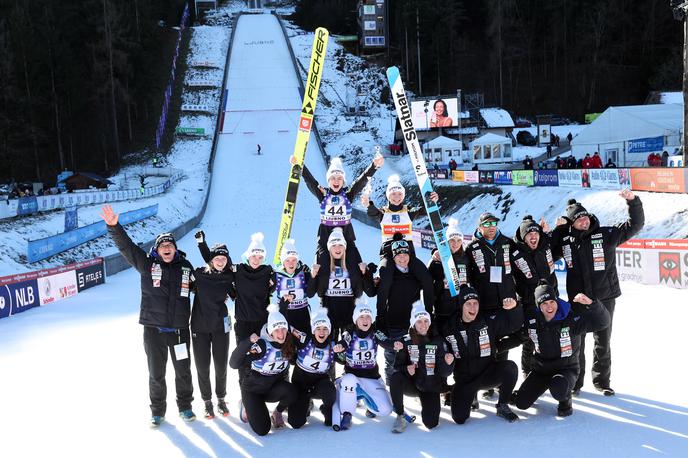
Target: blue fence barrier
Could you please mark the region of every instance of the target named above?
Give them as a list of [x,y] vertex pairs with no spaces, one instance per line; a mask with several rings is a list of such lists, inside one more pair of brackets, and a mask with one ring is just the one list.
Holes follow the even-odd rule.
[[[105,223],[101,221],[64,233],[42,239],[27,242],[28,246],[27,255],[29,262],[34,262],[44,259],[72,248],[106,234],[107,230]],[[158,211],[158,204],[155,205],[123,213],[119,217],[120,224],[124,225],[133,223],[152,216],[156,215]]]

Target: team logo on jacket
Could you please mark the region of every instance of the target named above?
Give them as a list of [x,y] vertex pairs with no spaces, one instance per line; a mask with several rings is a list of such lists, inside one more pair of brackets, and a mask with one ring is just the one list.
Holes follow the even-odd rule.
[[396,214],[395,214],[391,216],[392,218],[392,223],[396,223],[395,224],[400,222],[400,215]]
[[162,275],[162,270],[161,265],[157,263],[153,263],[151,266],[151,275],[152,279],[153,287],[157,288],[160,287]]
[[291,278],[288,278],[286,282],[287,289],[295,289],[296,284],[295,279]]
[[368,348],[368,342],[365,340],[360,340],[359,345],[360,350],[367,350]]
[[659,277],[660,283],[668,283],[670,279],[675,284],[681,285],[680,253],[673,253],[659,252]]

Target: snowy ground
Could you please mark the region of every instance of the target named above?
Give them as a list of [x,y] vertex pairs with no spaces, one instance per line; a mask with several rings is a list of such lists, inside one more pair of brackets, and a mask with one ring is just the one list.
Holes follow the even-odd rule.
[[[169,367],[167,423],[158,430],[148,429],[147,367],[142,346],[142,328],[138,324],[139,278],[131,269],[107,279],[108,284],[87,290],[74,298],[0,321],[0,394],[4,414],[0,416],[0,456],[255,456],[300,456],[306,453],[324,453],[330,457],[358,455],[408,457],[444,457],[459,454],[489,456],[544,456],[552,453],[595,456],[685,455],[688,448],[688,395],[685,390],[686,368],[678,354],[685,341],[677,324],[688,318],[684,291],[626,283],[616,309],[613,384],[618,396],[609,399],[590,391],[589,379],[582,396],[574,401],[574,416],[563,419],[554,418],[556,406],[547,395],[528,411],[517,411],[522,421],[510,425],[494,416],[493,402],[481,402],[481,408],[463,427],[453,424],[445,407],[439,427],[431,432],[414,423],[402,436],[391,434],[392,418],[366,419],[361,410],[356,414],[352,431],[337,433],[322,426],[320,412],[313,412],[309,424],[299,431],[284,429],[259,438],[237,419],[239,396],[235,371],[231,371],[227,389],[233,416],[185,423],[177,417],[173,394],[174,376]],[[288,160],[296,133],[293,125],[288,133],[277,132],[285,114],[300,107],[297,85],[279,28],[272,16],[242,16],[230,67],[229,123],[240,129],[255,128],[255,135],[221,134],[208,209],[202,225],[210,242],[225,241],[236,259],[247,247],[251,231],[264,230],[269,259],[272,255],[288,170]],[[303,260],[313,259],[318,215],[318,204],[302,185],[293,233]],[[380,232],[354,222],[361,252],[366,261],[376,260]],[[306,162],[316,177],[324,177],[325,168],[319,154],[311,147]],[[191,235],[179,242],[196,266],[201,262]],[[407,410],[419,415],[419,404],[407,399]],[[262,142],[264,155],[254,155],[256,136]],[[196,390],[195,413],[202,415],[202,403]],[[280,87],[274,86],[274,74],[280,74]],[[267,44],[253,45],[259,36]],[[419,250],[421,257],[428,259],[427,250]]]

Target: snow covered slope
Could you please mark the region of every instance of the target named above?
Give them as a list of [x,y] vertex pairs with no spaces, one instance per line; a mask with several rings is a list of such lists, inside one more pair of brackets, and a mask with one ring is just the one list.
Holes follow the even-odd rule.
[[[322,426],[320,412],[312,413],[309,424],[297,432],[287,428],[259,438],[238,420],[238,392],[236,371],[231,371],[228,383],[231,417],[185,423],[175,415],[173,371],[168,367],[168,422],[157,431],[148,429],[147,369],[138,320],[139,276],[131,269],[109,278],[106,285],[88,290],[72,299],[0,320],[0,406],[0,457],[85,456],[161,456],[170,457],[259,456],[308,456],[320,454],[330,457],[373,456],[415,457],[479,456],[545,456],[553,453],[595,456],[639,456],[657,453],[683,457],[688,447],[688,395],[685,390],[686,370],[681,351],[684,340],[679,323],[688,318],[684,291],[623,283],[624,296],[617,303],[614,344],[615,349],[613,383],[618,395],[610,400],[587,390],[574,403],[574,416],[555,420],[556,405],[546,396],[527,412],[517,411],[522,421],[511,425],[494,416],[494,402],[481,402],[481,408],[462,428],[452,423],[445,407],[439,427],[431,432],[414,423],[402,436],[391,434],[392,418],[367,419],[360,410],[354,417],[354,429],[340,434]],[[237,32],[230,72],[229,125],[235,126],[237,133],[221,135],[208,208],[202,226],[211,242],[225,241],[236,259],[246,247],[251,231],[265,230],[267,251],[273,250],[287,178],[288,158],[294,143],[296,116],[290,112],[300,104],[295,78],[284,49],[281,32],[273,16],[242,16]],[[303,186],[297,207],[294,234],[303,260],[310,261],[314,254],[318,204]],[[355,222],[358,245],[366,261],[376,260],[380,233]],[[325,169],[319,154],[309,150],[306,161],[316,177],[323,177]],[[191,234],[179,242],[196,266],[201,263]],[[280,133],[286,118],[295,120],[288,133]],[[408,399],[408,410],[419,416],[419,405]],[[202,414],[202,403],[196,390],[195,413]],[[254,155],[256,142],[263,146],[263,156]],[[242,129],[253,129],[254,134],[243,134]],[[426,260],[429,253],[419,250]],[[256,41],[274,42],[257,45]]]

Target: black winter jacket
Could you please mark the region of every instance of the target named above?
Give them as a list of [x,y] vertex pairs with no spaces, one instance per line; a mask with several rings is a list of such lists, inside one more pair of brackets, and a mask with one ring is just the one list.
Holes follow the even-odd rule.
[[130,239],[121,225],[107,226],[109,232],[120,252],[127,262],[139,272],[141,281],[141,300],[139,320],[140,324],[147,326],[182,329],[188,328],[191,308],[190,303],[190,292],[193,287],[193,268],[181,250],[177,252],[172,262],[167,263],[158,257],[157,253],[153,248],[148,255]]
[[[516,249],[514,241],[499,233],[493,244],[488,243],[477,231],[474,235],[475,239],[466,247],[466,253],[468,272],[468,283],[475,288],[480,296],[480,303],[483,310],[501,309],[503,300],[507,298],[517,299],[513,273],[515,267],[513,254]],[[501,266],[501,282],[490,283],[491,274],[490,266]]]
[[201,333],[224,332],[224,319],[229,316],[226,301],[232,288],[233,274],[229,269],[223,272],[212,270],[205,268],[197,268],[194,272],[195,281],[194,284],[194,295],[193,306],[191,316],[191,331]]
[[230,296],[235,299],[235,319],[238,321],[243,321],[266,322],[268,317],[267,306],[269,305],[271,296],[274,291],[275,285],[273,279],[273,270],[271,266],[267,265],[261,265],[256,270],[246,263],[242,263],[237,265],[233,265],[231,269],[234,275],[234,282],[232,290],[230,292]]
[[569,302],[579,293],[583,293],[593,300],[605,301],[619,297],[621,293],[616,266],[616,247],[627,241],[641,230],[644,224],[644,211],[640,200],[637,196],[632,200],[627,202],[629,211],[629,219],[623,223],[612,226],[600,226],[599,220],[593,215],[590,216],[591,223],[589,229],[583,232],[574,229],[572,225],[568,224],[556,227],[552,234],[552,246],[555,259],[564,258],[567,268],[567,277],[566,285]]
[[523,321],[523,308],[519,305],[510,310],[501,309],[490,311],[481,310],[475,320],[469,323],[464,323],[461,318],[461,311],[458,311],[451,329],[451,333],[445,337],[455,357],[454,378],[457,383],[467,383],[479,376],[494,362],[494,356],[497,351],[497,345],[499,338],[511,334],[521,328]]
[[[441,336],[423,337],[419,336],[420,343],[414,344],[410,336],[406,335],[402,341],[404,348],[396,354],[394,365],[397,370],[401,371],[412,380],[416,388],[421,392],[428,392],[437,393],[441,392],[448,376],[452,373],[454,363],[447,365],[445,359],[445,354],[452,353],[447,351],[445,340]],[[415,373],[412,377],[408,372],[408,367],[412,362],[416,365]]]
[[420,299],[422,293],[426,310],[432,315],[434,301],[432,277],[424,264],[414,257],[410,259],[409,266],[414,262],[414,266],[405,273],[399,270],[393,261],[385,269],[393,269],[392,281],[386,283],[386,288],[380,287],[377,292],[377,316],[376,321],[379,329],[385,332],[390,329],[408,329],[410,315],[413,303]]
[[264,375],[252,368],[252,363],[265,358],[266,353],[280,350],[282,345],[265,337],[261,337],[256,343],[251,343],[250,339],[246,339],[238,343],[230,358],[229,364],[232,369],[240,369],[246,367],[250,368],[246,372],[241,384],[241,389],[252,393],[263,394],[267,393],[276,382],[284,380],[288,373],[289,365],[289,361],[285,360],[273,360],[266,362],[267,367],[272,364],[276,370],[279,369],[279,372],[273,375]]
[[517,294],[524,307],[535,306],[534,292],[540,280],[545,280],[558,292],[558,284],[554,264],[554,259],[550,244],[550,239],[549,235],[541,231],[538,245],[535,249],[531,249],[522,238],[518,229],[514,238],[516,246],[516,251],[514,251],[514,274]]
[[[450,316],[455,314],[459,306],[459,300],[458,296],[452,297],[445,281],[445,277],[442,262],[431,259],[428,264],[428,269],[433,280],[435,323],[441,324],[446,322]],[[460,283],[463,287],[467,282],[467,260],[464,252],[461,250],[452,254],[452,256],[459,274]],[[442,330],[442,326],[438,326],[439,333],[445,334],[445,330]]]

